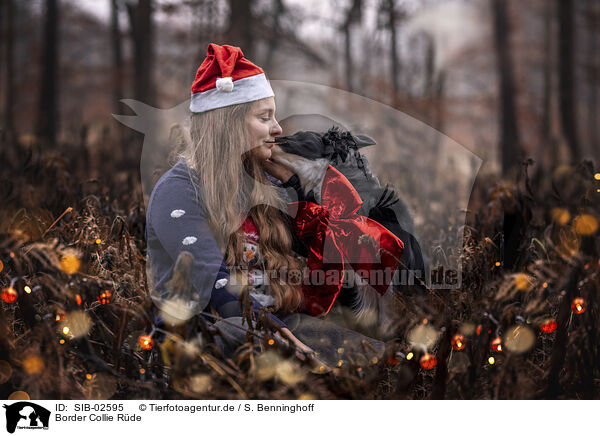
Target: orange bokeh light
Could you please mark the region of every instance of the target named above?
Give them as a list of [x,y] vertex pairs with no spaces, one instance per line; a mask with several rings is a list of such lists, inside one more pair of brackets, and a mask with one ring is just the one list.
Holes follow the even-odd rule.
[[437,359],[434,354],[426,353],[421,357],[420,361],[420,365],[423,369],[430,370],[434,368],[437,364]]
[[110,303],[110,301],[112,294],[110,290],[105,290],[105,291],[101,293],[98,299],[99,302],[104,305]]
[[15,289],[11,286],[3,289],[1,293],[1,297],[4,302],[8,303],[12,303],[16,301],[18,296],[18,294]]
[[149,350],[153,349],[154,341],[150,335],[141,335],[138,340],[140,347],[145,350]]
[[451,345],[454,350],[459,351],[464,349],[465,347],[465,340],[464,336],[460,334],[455,334],[451,341]]
[[584,299],[582,298],[575,298],[572,302],[571,306],[571,310],[576,314],[581,314],[585,312],[586,308],[586,304]]
[[540,327],[540,330],[545,333],[551,333],[555,331],[557,327],[557,323],[555,319],[553,318],[549,318],[542,323]]

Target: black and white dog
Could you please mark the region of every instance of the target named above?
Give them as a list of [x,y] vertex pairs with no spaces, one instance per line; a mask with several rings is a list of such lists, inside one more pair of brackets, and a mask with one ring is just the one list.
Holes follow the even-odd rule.
[[[333,126],[325,134],[311,131],[301,131],[289,136],[277,138],[278,147],[274,147],[271,159],[288,167],[297,174],[304,193],[313,196],[317,203],[321,203],[321,189],[327,167],[331,165],[343,174],[355,188],[364,203],[357,213],[370,218],[381,224],[397,236],[405,244],[399,269],[400,284],[395,284],[381,297],[374,289],[364,283],[342,289],[338,300],[340,304],[349,307],[355,318],[351,323],[354,327],[381,338],[389,338],[393,335],[394,313],[394,294],[403,291],[415,291],[421,293],[428,289],[425,283],[426,271],[422,253],[418,242],[414,235],[414,223],[407,206],[389,186],[382,187],[376,176],[371,172],[369,163],[359,150],[366,146],[375,145],[375,141],[365,135],[356,135]],[[358,276],[351,277],[350,283],[358,281]]]

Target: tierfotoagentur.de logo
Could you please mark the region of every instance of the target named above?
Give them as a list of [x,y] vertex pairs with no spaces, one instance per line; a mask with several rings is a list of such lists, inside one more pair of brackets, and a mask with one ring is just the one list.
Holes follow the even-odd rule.
[[45,408],[34,403],[25,401],[21,401],[8,405],[4,404],[6,419],[6,428],[9,433],[14,433],[16,429],[43,429],[47,431],[51,412]]

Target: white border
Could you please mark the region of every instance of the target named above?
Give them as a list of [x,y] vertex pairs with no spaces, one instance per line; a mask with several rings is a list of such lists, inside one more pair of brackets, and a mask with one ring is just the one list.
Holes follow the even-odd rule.
[[[98,401],[77,400],[49,401],[29,400],[50,410],[51,414],[47,434],[26,429],[16,429],[15,436],[58,434],[62,436],[89,436],[128,433],[163,436],[177,433],[183,435],[223,434],[304,436],[308,434],[331,435],[413,434],[420,436],[458,434],[462,436],[486,436],[568,434],[597,434],[597,409],[600,402],[576,400],[566,401],[484,401],[417,401],[313,400],[120,400]],[[183,408],[206,408],[193,413],[179,410],[170,411],[164,406]],[[78,421],[57,421],[57,414],[73,416]],[[269,406],[290,411],[260,411],[260,406]],[[0,426],[6,429],[6,420],[2,412]],[[292,414],[289,406],[303,407]],[[118,414],[126,415],[127,421],[119,420]],[[162,411],[153,410],[162,405]]]

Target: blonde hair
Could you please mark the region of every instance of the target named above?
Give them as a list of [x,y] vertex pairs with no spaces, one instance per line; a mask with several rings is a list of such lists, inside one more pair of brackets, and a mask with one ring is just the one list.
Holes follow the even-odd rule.
[[[276,273],[269,275],[270,294],[274,297],[276,308],[285,312],[294,312],[302,303],[302,293],[299,285],[293,285],[281,279],[281,272],[301,269],[301,262],[291,255],[292,238],[281,210],[285,210],[286,204],[265,175],[258,161],[250,154],[244,155],[248,150],[246,117],[253,103],[244,103],[192,115],[190,130],[191,141],[180,153],[187,165],[197,173],[198,179],[190,176],[198,197],[207,214],[209,225],[219,245],[225,254],[225,262],[231,269],[242,265],[244,238],[239,229],[246,215],[251,217],[259,232],[259,246],[268,270]],[[275,275],[277,280],[270,279]]]

